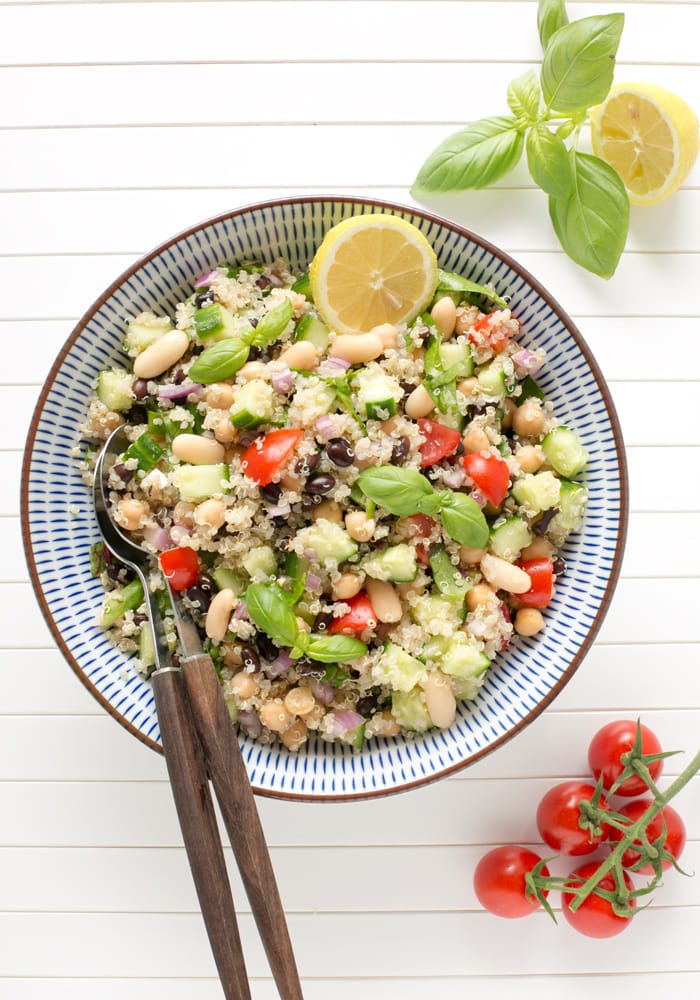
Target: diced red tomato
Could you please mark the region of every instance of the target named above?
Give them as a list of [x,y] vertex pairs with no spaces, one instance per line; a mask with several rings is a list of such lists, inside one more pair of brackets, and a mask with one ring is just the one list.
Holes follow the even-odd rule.
[[194,586],[199,576],[199,560],[195,550],[185,545],[162,552],[159,557],[160,567],[174,591],[182,591]]
[[275,474],[288,459],[303,436],[302,429],[277,429],[269,432],[255,441],[244,452],[241,461],[241,468],[247,477],[260,485],[268,485],[272,480]]
[[495,506],[499,506],[506,496],[510,481],[510,471],[506,462],[498,456],[491,454],[471,453],[463,455],[463,463],[467,472],[477,487],[487,500]]
[[417,421],[420,432],[426,439],[420,448],[421,458],[421,465],[425,467],[430,466],[453,453],[461,440],[461,433],[457,430],[448,427],[433,420],[420,417]]
[[532,585],[529,591],[517,595],[519,603],[538,608],[546,607],[551,600],[553,587],[553,563],[551,559],[545,558],[537,558],[528,560],[522,560],[516,564],[527,573],[530,578]]
[[357,635],[368,629],[374,629],[377,624],[377,618],[369,598],[365,592],[363,591],[343,602],[349,606],[350,610],[338,618],[334,618],[328,628],[329,634],[342,634]]
[[495,354],[501,353],[507,346],[510,340],[510,333],[501,325],[495,322],[492,314],[487,314],[475,324],[470,333],[468,338],[472,344],[480,345],[486,343]]
[[[414,527],[413,537],[422,538],[430,538],[433,533],[436,523],[434,519],[427,515],[418,513],[420,514],[410,515],[408,519]],[[420,541],[416,543],[416,555],[419,562],[424,565],[429,565],[429,544]]]

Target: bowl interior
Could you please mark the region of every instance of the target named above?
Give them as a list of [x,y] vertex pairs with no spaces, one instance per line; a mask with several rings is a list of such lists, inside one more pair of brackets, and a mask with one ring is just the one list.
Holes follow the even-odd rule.
[[307,266],[327,229],[344,218],[363,212],[386,211],[402,216],[420,228],[434,246],[441,267],[482,283],[491,281],[521,321],[523,346],[545,348],[548,362],[537,379],[561,420],[575,430],[590,455],[585,481],[590,494],[584,530],[564,546],[567,572],[558,582],[544,632],[532,639],[520,638],[495,661],[476,700],[462,704],[453,727],[415,737],[375,740],[359,753],[318,740],[297,753],[240,738],[251,781],[257,792],[283,798],[332,799],[370,796],[412,787],[458,769],[492,751],[538,715],[572,676],[602,623],[618,575],[625,535],[627,494],[624,452],[616,414],[601,374],[583,338],[553,298],[511,258],[472,233],[427,214],[385,203],[320,198],[283,200],[250,207],[216,218],[172,239],[135,264],[86,313],[65,344],[46,381],[30,429],[22,477],[22,514],[25,549],[32,579],[42,611],[63,654],[94,695],[117,720],[154,749],[159,749],[159,729],[151,688],[96,625],[104,591],[90,573],[89,549],[99,536],[89,493],[81,478],[76,450],[80,447],[79,430],[98,371],[121,358],[126,319],[144,309],[172,312],[200,274],[223,262],[284,257],[295,269]]

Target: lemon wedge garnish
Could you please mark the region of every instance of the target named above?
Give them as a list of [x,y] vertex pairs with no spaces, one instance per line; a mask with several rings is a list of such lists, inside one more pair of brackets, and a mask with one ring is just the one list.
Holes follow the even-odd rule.
[[697,157],[699,148],[698,119],[686,102],[671,92],[652,83],[615,84],[604,102],[591,112],[591,137],[594,152],[615,169],[622,179],[632,204],[647,205],[658,203],[676,191],[687,177]]
[[309,277],[313,300],[324,322],[338,333],[366,332],[383,323],[398,324],[411,321],[428,305],[432,298],[438,281],[438,265],[436,255],[427,239],[414,225],[399,217],[388,214],[379,213],[354,216],[332,227],[325,236],[315,255],[310,268]]

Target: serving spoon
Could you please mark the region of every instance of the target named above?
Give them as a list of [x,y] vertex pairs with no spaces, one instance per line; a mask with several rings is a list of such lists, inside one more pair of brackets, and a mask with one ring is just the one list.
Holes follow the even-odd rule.
[[122,425],[110,435],[96,462],[92,496],[100,531],[109,550],[135,573],[142,583],[154,645],[156,669],[150,674],[165,757],[181,829],[207,932],[227,1000],[251,1000],[237,921],[208,780],[211,779],[268,961],[282,1000],[304,1000],[284,912],[263,831],[240,747],[211,657],[203,651],[197,627],[166,579],[183,656],[178,667],[174,666],[166,639],[162,615],[147,581],[153,569],[152,557],[121,530],[111,515],[108,480],[110,470],[130,444]]

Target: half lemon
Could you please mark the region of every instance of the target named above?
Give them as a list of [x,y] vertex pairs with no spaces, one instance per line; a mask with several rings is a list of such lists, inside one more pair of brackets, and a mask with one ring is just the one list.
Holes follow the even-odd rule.
[[638,205],[657,204],[676,191],[687,177],[697,157],[699,148],[698,119],[689,105],[674,93],[652,83],[616,84],[604,102],[591,112],[591,138],[594,152],[616,170],[627,190],[631,204]]
[[312,297],[321,316],[329,327],[339,333],[366,332],[383,323],[398,324],[411,321],[430,303],[438,281],[438,265],[436,255],[427,239],[414,225],[399,217],[382,213],[354,216],[329,229],[318,249],[310,267],[309,277]]

